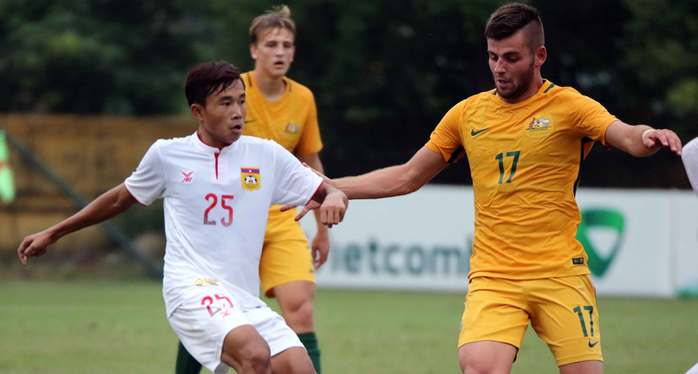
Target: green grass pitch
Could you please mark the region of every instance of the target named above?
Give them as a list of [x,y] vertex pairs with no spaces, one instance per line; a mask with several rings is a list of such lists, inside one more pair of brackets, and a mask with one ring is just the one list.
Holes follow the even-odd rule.
[[[4,282],[0,288],[0,373],[173,373],[177,339],[166,319],[160,283],[85,281],[77,283],[27,282]],[[323,355],[323,371],[327,374],[372,373],[459,373],[456,345],[464,296],[459,294],[322,290],[316,297],[316,322]],[[682,374],[698,361],[698,300],[680,300],[601,298],[599,304],[606,373],[677,373]],[[547,347],[530,328],[512,371],[517,374],[559,372]]]

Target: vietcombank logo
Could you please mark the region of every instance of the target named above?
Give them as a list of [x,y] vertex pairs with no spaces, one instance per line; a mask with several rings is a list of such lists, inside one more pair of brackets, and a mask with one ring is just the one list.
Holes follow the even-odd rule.
[[420,244],[388,243],[382,243],[375,239],[371,239],[366,243],[353,242],[346,245],[332,244],[332,250],[328,263],[317,272],[322,273],[327,269],[334,273],[361,274],[416,277],[427,276],[466,278],[470,269],[469,262],[472,251],[472,237],[467,237],[463,246],[455,245],[437,245],[433,246]]
[[[603,277],[609,266],[617,255],[622,243],[624,235],[624,219],[622,214],[616,210],[606,209],[590,209],[582,212],[582,221],[578,228],[576,239],[582,244],[589,258],[588,263],[589,268],[592,274],[598,277]],[[594,231],[600,231],[610,234],[611,240],[607,240],[605,244],[610,244],[607,251],[602,252],[599,246],[601,243],[592,239]]]
[[15,199],[15,189],[13,177],[9,164],[9,152],[6,143],[6,136],[4,131],[0,130],[0,200],[4,203],[9,204]]

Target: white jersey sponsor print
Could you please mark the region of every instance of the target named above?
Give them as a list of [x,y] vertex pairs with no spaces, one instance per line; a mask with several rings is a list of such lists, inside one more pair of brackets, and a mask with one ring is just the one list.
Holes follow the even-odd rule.
[[126,189],[143,205],[150,205],[155,199],[164,198],[165,230],[167,238],[164,271],[163,292],[168,318],[183,301],[182,290],[195,285],[197,280],[206,279],[217,282],[232,294],[241,309],[246,310],[265,305],[259,298],[259,281],[258,270],[269,207],[276,204],[303,205],[309,201],[322,183],[321,178],[305,167],[290,153],[275,142],[246,136],[221,150],[204,144],[196,133],[187,137],[156,141],[146,153],[137,169],[125,182]]

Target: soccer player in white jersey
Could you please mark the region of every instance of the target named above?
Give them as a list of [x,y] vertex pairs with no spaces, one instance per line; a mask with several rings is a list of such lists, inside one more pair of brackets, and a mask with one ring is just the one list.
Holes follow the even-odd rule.
[[698,196],[698,138],[696,138],[686,144],[683,150],[682,158],[686,171],[688,177],[694,191]]
[[125,182],[102,195],[75,215],[48,229],[25,238],[18,250],[19,259],[25,265],[30,257],[43,255],[49,246],[64,235],[111,218],[125,211],[136,202],[149,206],[157,198],[164,198],[166,245],[163,288],[167,316],[173,329],[190,353],[213,373],[226,373],[231,366],[239,373],[315,373],[312,363],[296,334],[287,326],[282,318],[266,306],[258,297],[260,287],[258,271],[269,206],[276,204],[303,205],[312,200],[321,203],[321,221],[330,227],[342,221],[347,205],[347,197],[307,169],[289,152],[274,142],[241,135],[246,115],[244,83],[236,67],[223,61],[198,64],[190,72],[184,89],[192,112],[199,122],[198,131],[188,137],[156,141],[146,153],[137,169]]

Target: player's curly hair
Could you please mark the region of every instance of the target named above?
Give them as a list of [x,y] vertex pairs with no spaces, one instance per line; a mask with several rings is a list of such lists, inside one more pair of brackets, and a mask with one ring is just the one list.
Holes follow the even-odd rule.
[[526,28],[527,37],[532,51],[536,51],[538,47],[543,46],[545,42],[543,25],[537,9],[529,5],[518,3],[513,3],[498,8],[490,17],[486,25],[484,36],[489,39],[500,40],[510,37],[520,30]]
[[240,72],[234,65],[222,60],[218,60],[198,64],[190,70],[185,85],[185,95],[190,106],[195,103],[199,104],[206,108],[206,98],[217,90],[219,92],[224,90],[238,80],[242,83],[244,89],[244,82],[241,77]]
[[276,28],[285,29],[291,32],[295,38],[296,32],[296,27],[294,21],[290,18],[291,12],[287,5],[280,5],[282,6],[275,7],[268,11],[264,14],[259,16],[254,19],[249,30],[250,38],[252,44],[256,44],[263,33],[268,30]]

